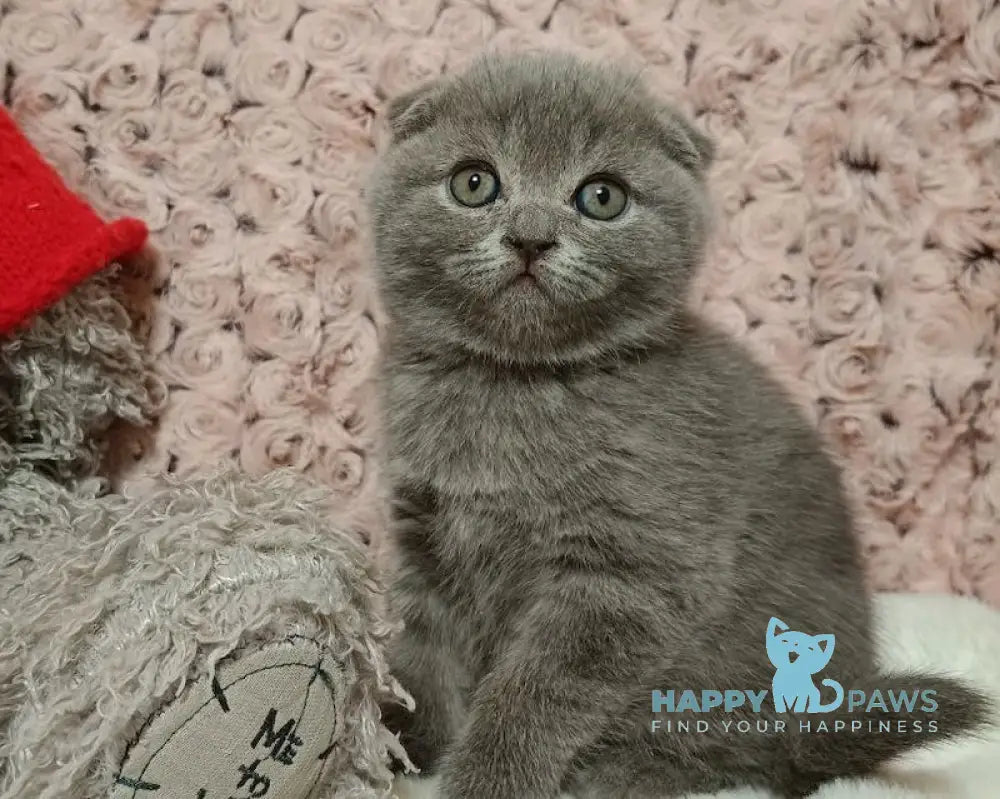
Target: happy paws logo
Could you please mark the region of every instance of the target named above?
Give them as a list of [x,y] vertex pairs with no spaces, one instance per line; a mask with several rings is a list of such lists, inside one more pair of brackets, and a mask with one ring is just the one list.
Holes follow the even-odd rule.
[[[786,714],[807,715],[828,714],[841,709],[864,718],[845,719],[842,711],[834,722],[799,720],[801,732],[858,731],[881,732],[937,732],[937,722],[932,719],[870,718],[878,714],[933,714],[937,709],[936,691],[932,689],[892,690],[845,689],[841,682],[821,675],[833,658],[837,637],[831,633],[811,634],[793,630],[778,617],[771,617],[767,624],[764,639],[766,654],[775,671],[771,681],[770,702],[776,713],[765,713],[764,708],[769,692],[764,689],[676,689],[652,691],[652,732],[708,732],[709,716],[726,731],[771,733],[784,731],[788,722],[779,717]],[[739,713],[743,717],[735,721],[725,715]],[[753,723],[746,718],[747,713],[759,716]]]

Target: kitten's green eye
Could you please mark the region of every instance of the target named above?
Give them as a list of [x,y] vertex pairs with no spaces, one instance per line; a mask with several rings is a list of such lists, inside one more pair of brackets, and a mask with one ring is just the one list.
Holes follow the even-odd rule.
[[580,213],[593,219],[604,221],[610,220],[620,215],[624,210],[627,204],[628,196],[624,188],[616,182],[609,179],[599,178],[587,182],[580,186],[575,195],[575,204]]
[[498,197],[500,186],[499,179],[492,170],[482,165],[469,165],[461,168],[452,175],[450,182],[450,190],[455,199],[463,205],[470,207],[479,207],[494,201]]

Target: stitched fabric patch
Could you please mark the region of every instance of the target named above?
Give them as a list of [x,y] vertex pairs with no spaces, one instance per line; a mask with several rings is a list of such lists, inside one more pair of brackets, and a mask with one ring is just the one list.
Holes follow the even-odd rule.
[[334,747],[340,730],[343,682],[339,667],[327,651],[310,639],[296,638],[219,665],[215,680],[201,679],[151,721],[128,751],[110,793],[114,799],[307,799],[320,779],[326,759]]

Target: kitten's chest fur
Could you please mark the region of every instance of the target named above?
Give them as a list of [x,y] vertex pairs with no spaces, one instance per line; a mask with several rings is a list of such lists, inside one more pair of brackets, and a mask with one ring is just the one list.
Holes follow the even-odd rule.
[[617,423],[609,403],[594,400],[588,388],[567,380],[498,380],[479,370],[446,371],[428,366],[400,367],[389,371],[384,394],[392,477],[397,486],[409,483],[415,491],[433,496],[433,509],[421,528],[427,533],[418,541],[398,541],[399,546],[413,549],[435,593],[440,596],[453,620],[452,628],[466,643],[471,663],[488,663],[509,624],[519,618],[518,610],[531,600],[533,587],[546,574],[555,558],[574,546],[573,537],[583,529],[582,516],[586,502],[615,492],[606,462]]
[[464,506],[467,499],[485,507],[499,507],[508,504],[548,504],[571,492],[576,481],[594,466],[595,458],[610,442],[615,422],[611,408],[593,399],[587,388],[574,381],[552,378],[494,379],[487,371],[473,368],[453,371],[422,365],[394,368],[387,381],[386,408],[393,461],[409,476],[417,479],[441,496]]

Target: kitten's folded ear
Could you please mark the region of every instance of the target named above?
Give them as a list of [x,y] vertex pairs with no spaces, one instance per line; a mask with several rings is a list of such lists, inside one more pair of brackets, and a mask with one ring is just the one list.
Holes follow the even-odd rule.
[[399,142],[425,129],[433,122],[442,85],[442,79],[426,82],[410,90],[391,99],[386,108],[386,117],[393,142]]
[[716,148],[712,139],[693,125],[681,112],[669,106],[662,106],[657,114],[666,135],[665,141],[668,151],[678,162],[699,174],[706,172],[714,160]]

